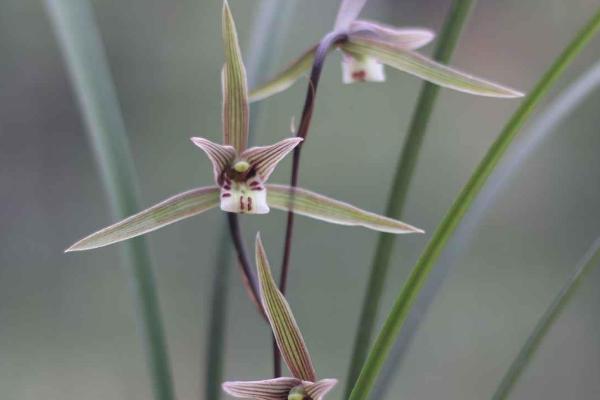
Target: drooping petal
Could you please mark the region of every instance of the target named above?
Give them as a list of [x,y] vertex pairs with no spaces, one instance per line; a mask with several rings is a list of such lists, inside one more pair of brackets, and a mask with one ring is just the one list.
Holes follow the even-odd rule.
[[519,97],[524,96],[521,92],[465,73],[438,63],[414,52],[400,50],[394,47],[376,40],[355,37],[342,44],[342,49],[351,53],[375,58],[385,64],[416,76],[441,86],[476,95],[507,98]]
[[349,28],[351,22],[355,20],[358,16],[362,10],[367,0],[342,0],[336,19],[334,27],[335,30],[341,30]]
[[259,178],[264,182],[268,179],[279,162],[300,143],[304,139],[297,137],[287,138],[269,146],[252,147],[243,152],[240,156],[241,159],[246,160],[255,171]]
[[310,69],[313,63],[315,55],[316,45],[315,45],[302,54],[299,58],[294,61],[285,69],[272,79],[262,84],[250,91],[249,100],[251,102],[259,101],[281,92],[289,88]]
[[350,28],[350,37],[376,38],[385,43],[398,49],[409,50],[414,50],[422,47],[431,42],[435,36],[434,32],[430,30],[421,28],[398,28],[377,22],[362,20],[356,20],[351,23]]
[[222,72],[223,94],[223,118],[224,144],[231,145],[239,152],[243,151],[246,148],[249,128],[249,111],[246,73],[241,54],[235,25],[227,0],[224,0],[223,7],[223,15],[222,19],[225,56],[226,61]]
[[344,84],[349,84],[359,82],[381,82],[385,81],[385,73],[383,64],[382,64],[374,58],[358,55],[343,54],[342,64],[342,80]]
[[394,219],[372,213],[358,208],[352,205],[300,188],[293,188],[283,185],[267,185],[267,203],[274,208],[295,213],[320,220],[336,224],[352,226],[361,226],[378,231],[398,234],[415,233],[424,233],[423,230]]
[[223,383],[222,387],[225,392],[236,398],[260,400],[287,400],[288,394],[292,388],[301,384],[299,379],[284,377],[258,381],[232,381]]
[[294,377],[311,382],[316,381],[316,374],[307,348],[299,328],[295,320],[290,307],[284,296],[279,290],[272,276],[270,267],[259,234],[256,239],[256,259],[261,299],[263,306],[282,356]]
[[218,144],[201,137],[192,137],[191,139],[194,144],[202,149],[206,153],[212,164],[215,183],[219,184],[219,178],[224,170],[235,160],[236,152],[232,146]]
[[201,213],[215,207],[219,204],[219,187],[202,187],[178,194],[143,211],[94,233],[72,245],[66,252],[87,250],[101,247],[132,238],[158,229],[175,222]]
[[337,383],[337,379],[325,379],[312,383],[303,383],[303,387],[305,391],[310,397],[311,399],[316,400],[321,400],[325,394],[327,394]]

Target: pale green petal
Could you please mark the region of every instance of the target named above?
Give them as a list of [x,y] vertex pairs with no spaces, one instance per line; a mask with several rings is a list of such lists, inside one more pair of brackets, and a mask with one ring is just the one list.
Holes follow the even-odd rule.
[[219,202],[219,189],[215,187],[204,187],[191,190],[174,196],[139,213],[90,235],[71,246],[66,252],[87,250],[102,247],[138,236],[155,230],[180,220],[199,214],[217,206]]
[[375,58],[380,62],[441,86],[472,94],[484,96],[510,98],[524,96],[521,92],[465,73],[436,62],[421,55],[410,51],[404,51],[384,43],[371,39],[352,37],[351,40],[342,44],[342,49],[351,53]]
[[[291,211],[295,213],[320,220],[336,224],[354,226],[361,226],[378,231],[398,234],[415,233],[424,233],[423,230],[394,219],[372,213],[358,208],[352,205],[300,188],[293,188],[282,185],[267,185],[267,201],[270,207],[286,211]],[[293,204],[292,201],[292,191],[293,193]]]
[[283,71],[271,80],[260,85],[251,91],[249,97],[250,102],[259,101],[281,92],[289,88],[310,69],[314,60],[314,54],[317,46],[313,46],[292,63]]
[[314,382],[317,377],[307,348],[299,328],[292,313],[290,306],[274,281],[266,254],[259,235],[256,236],[256,258],[261,300],[263,308],[271,326],[274,336],[282,356],[294,377],[306,381]]
[[222,24],[225,53],[226,62],[222,73],[223,95],[223,122],[224,144],[231,145],[239,152],[243,151],[246,147],[247,143],[249,126],[249,111],[246,73],[241,54],[235,24],[230,10],[227,1],[225,0],[223,6],[223,13]]

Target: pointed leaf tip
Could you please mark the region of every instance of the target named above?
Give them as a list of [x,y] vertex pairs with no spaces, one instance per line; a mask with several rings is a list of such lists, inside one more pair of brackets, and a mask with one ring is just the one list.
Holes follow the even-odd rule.
[[272,276],[271,270],[259,233],[256,237],[256,261],[258,273],[261,301],[282,356],[294,377],[300,379],[312,382],[316,381],[316,374],[307,348],[299,328],[295,320],[288,302],[278,288]]
[[132,238],[155,230],[178,221],[201,213],[215,207],[219,204],[219,189],[215,187],[202,187],[184,192],[167,199],[141,212],[94,233],[82,239],[71,246],[64,252],[82,251],[102,247]]
[[268,184],[267,189],[267,202],[271,207],[286,211],[290,211],[302,215],[331,223],[350,226],[362,226],[373,230],[397,234],[424,233],[423,230],[397,220],[366,211],[344,202],[339,201],[305,189],[283,185]]

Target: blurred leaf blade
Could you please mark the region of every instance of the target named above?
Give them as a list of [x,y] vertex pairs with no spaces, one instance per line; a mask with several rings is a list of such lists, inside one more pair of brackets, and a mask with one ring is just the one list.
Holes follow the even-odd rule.
[[523,371],[535,353],[544,337],[566,306],[583,279],[591,270],[600,264],[600,237],[591,246],[578,264],[573,273],[565,284],[560,290],[548,308],[543,314],[528,337],[507,371],[503,377],[491,400],[502,400],[508,398],[511,391]]
[[[355,336],[352,356],[348,371],[344,397],[349,397],[355,382],[365,361],[371,340],[385,281],[391,260],[395,239],[393,235],[383,233],[379,235],[371,265],[371,269],[357,329]],[[406,138],[398,160],[386,208],[386,215],[398,219],[402,218],[410,184],[412,180],[428,124],[441,87],[429,82],[424,82],[413,114]],[[458,42],[462,30],[476,3],[474,0],[455,0],[447,16],[439,38],[439,42],[433,56],[435,60],[445,63],[449,62]]]
[[[124,124],[102,43],[90,3],[86,0],[46,0],[45,5],[56,33],[57,39],[62,50],[87,128],[88,133],[100,172],[105,192],[109,199],[111,211],[116,218],[123,218],[139,209],[136,178]],[[145,241],[140,238],[123,245],[123,261],[130,273],[134,295],[140,315],[141,327],[153,388],[154,397],[158,400],[171,400],[175,398],[167,347],[149,250]]]
[[399,295],[370,353],[348,400],[362,400],[366,399],[393,343],[404,322],[413,303],[445,245],[491,173],[532,112],[561,76],[564,71],[600,28],[600,10],[599,8],[589,21],[556,59],[508,122],[463,189],[441,223],[413,269]]

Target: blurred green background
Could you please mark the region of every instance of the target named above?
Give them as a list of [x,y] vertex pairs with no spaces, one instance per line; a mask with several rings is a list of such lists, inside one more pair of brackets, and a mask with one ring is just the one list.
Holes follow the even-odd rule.
[[[0,4],[0,394],[2,400],[150,399],[151,391],[126,272],[120,266],[116,247],[65,255],[61,251],[78,238],[112,222],[63,61],[41,1],[3,0]],[[589,98],[529,160],[486,214],[474,241],[463,247],[399,369],[388,399],[487,399],[534,324],[600,230],[600,114],[600,92]],[[132,144],[145,206],[194,186],[209,184],[212,178],[208,160],[188,139],[199,134],[220,141],[220,70],[223,60],[220,33],[220,0],[94,0],[94,6]],[[301,171],[302,186],[382,212],[396,160],[421,82],[389,69],[387,84],[343,86],[337,54],[327,63]],[[344,228],[298,217],[288,296],[321,377],[338,377],[342,384],[327,398],[340,399],[376,233],[360,228]],[[426,229],[429,235],[399,237],[382,307],[383,317],[432,231],[518,102],[474,97],[444,90],[433,117],[410,195],[405,220]],[[452,64],[527,91],[599,4],[597,0],[481,0],[465,30]],[[208,302],[223,214],[215,211],[150,234],[178,399],[202,399]],[[514,399],[593,399],[600,393],[600,269],[591,273],[550,333],[514,391]],[[225,378],[259,379],[271,374],[271,345],[269,332],[246,297],[237,270],[231,277]],[[279,68],[330,29],[339,2],[331,0],[299,0],[282,52],[273,63]],[[362,15],[397,25],[425,26],[438,31],[451,0],[372,0]],[[254,142],[266,145],[289,134],[290,117],[300,116],[306,81],[264,102]],[[248,244],[259,229],[274,265],[279,264],[285,215],[275,210],[268,217],[243,217]],[[251,25],[258,0],[230,0],[244,50],[248,49]],[[600,42],[597,38],[574,63],[553,95],[599,58]],[[288,159],[271,181],[288,182]]]

